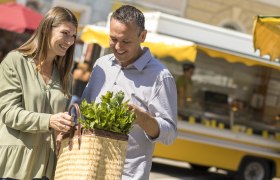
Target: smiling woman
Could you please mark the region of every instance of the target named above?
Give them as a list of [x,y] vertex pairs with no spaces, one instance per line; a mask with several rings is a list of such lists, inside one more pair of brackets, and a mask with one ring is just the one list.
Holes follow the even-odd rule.
[[64,23],[52,28],[52,32],[51,36],[50,45],[51,46],[49,50],[51,54],[51,56],[49,53],[49,58],[52,59],[57,55],[62,56],[64,56],[65,55],[68,48],[74,44],[76,37],[76,28],[73,24],[69,22],[66,22]]
[[54,149],[54,144],[57,132],[67,132],[74,124],[71,116],[65,112],[67,108],[67,103],[69,100],[71,87],[70,72],[72,67],[75,42],[77,30],[77,20],[73,13],[67,9],[62,7],[54,7],[47,13],[30,39],[17,49],[9,53],[1,63],[0,68],[0,120],[0,178],[17,179],[53,179],[56,159]]

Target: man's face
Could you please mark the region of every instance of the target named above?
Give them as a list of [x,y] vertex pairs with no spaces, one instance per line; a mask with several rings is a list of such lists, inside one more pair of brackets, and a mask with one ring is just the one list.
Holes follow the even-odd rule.
[[129,24],[124,24],[113,18],[112,18],[110,22],[110,46],[119,63],[124,67],[132,63],[141,55],[142,51],[140,44],[145,40],[146,35],[146,31],[143,31],[139,33],[139,29],[138,29],[136,24],[135,23]]

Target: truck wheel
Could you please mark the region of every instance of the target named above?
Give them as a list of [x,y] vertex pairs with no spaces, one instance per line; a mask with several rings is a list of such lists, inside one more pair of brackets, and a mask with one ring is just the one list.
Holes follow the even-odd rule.
[[241,166],[240,166],[235,179],[238,180],[264,180],[271,179],[271,169],[268,161],[267,161],[260,159],[254,159],[249,158],[243,160]]

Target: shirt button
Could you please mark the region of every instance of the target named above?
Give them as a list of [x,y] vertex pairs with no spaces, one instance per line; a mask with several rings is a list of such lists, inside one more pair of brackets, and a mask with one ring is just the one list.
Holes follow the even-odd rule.
[[114,82],[114,86],[115,85],[118,83]]

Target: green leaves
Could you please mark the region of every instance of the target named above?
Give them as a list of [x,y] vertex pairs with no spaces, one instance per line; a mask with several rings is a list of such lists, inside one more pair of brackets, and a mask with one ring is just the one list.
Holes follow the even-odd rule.
[[120,133],[124,134],[128,134],[132,126],[135,119],[134,113],[128,110],[128,101],[123,102],[124,98],[124,92],[120,91],[114,95],[113,92],[107,91],[106,95],[101,96],[101,103],[94,103],[96,102],[89,103],[84,99],[80,105],[80,109],[83,119],[79,118],[79,122],[83,125],[85,129],[100,129]]

